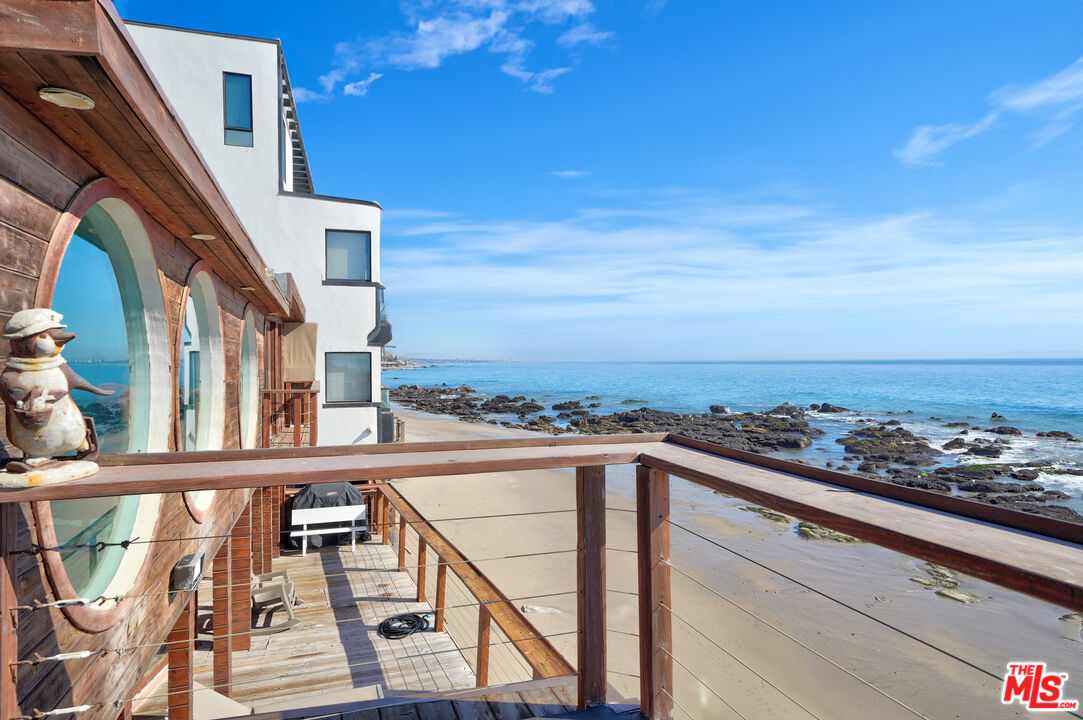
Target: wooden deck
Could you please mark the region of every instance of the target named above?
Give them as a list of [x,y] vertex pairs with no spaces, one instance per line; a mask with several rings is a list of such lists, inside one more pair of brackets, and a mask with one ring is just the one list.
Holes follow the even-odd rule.
[[[430,604],[415,602],[416,588],[406,572],[397,572],[397,558],[392,547],[375,541],[349,546],[311,550],[305,558],[294,552],[274,560],[273,570],[287,570],[303,603],[295,610],[301,624],[277,635],[253,636],[251,650],[233,653],[233,700],[255,711],[353,702],[378,698],[391,691],[439,692],[475,687],[475,675],[448,634],[426,631],[402,640],[387,640],[377,636],[377,624],[389,616],[405,612],[431,613]],[[210,579],[201,584],[199,599],[198,637],[195,660],[195,681],[209,688],[213,685],[210,622]],[[163,685],[136,712],[137,717],[164,717],[165,690]],[[269,620],[276,623],[286,619],[279,610]],[[196,704],[200,704],[199,694],[212,691],[196,689]],[[261,616],[256,625],[269,621]]]

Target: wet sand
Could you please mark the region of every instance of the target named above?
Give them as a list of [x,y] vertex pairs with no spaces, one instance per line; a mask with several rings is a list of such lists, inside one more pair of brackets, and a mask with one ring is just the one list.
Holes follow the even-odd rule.
[[[672,484],[672,530],[675,684],[678,717],[705,720],[716,718],[1016,718],[1030,715],[1020,706],[999,703],[1001,679],[1008,661],[1045,660],[1056,671],[1070,673],[1066,697],[1083,700],[1083,646],[1077,625],[1060,621],[1067,610],[962,575],[959,589],[982,597],[980,604],[967,605],[945,598],[909,579],[929,577],[920,561],[876,546],[805,539],[795,534],[791,523],[776,523],[739,508],[749,505],[674,478]],[[575,513],[559,512],[574,508],[574,472],[561,470],[398,480],[395,484],[428,519],[500,514],[490,519],[442,522],[437,526],[511,598],[570,592],[575,584]],[[609,467],[607,529],[609,682],[627,697],[638,697],[638,657],[635,549],[634,468]],[[530,435],[488,424],[473,424],[396,408],[405,421],[408,442]],[[574,593],[518,601],[555,611],[527,615],[545,635],[575,631]],[[575,635],[554,636],[552,643],[574,662]],[[553,553],[532,558],[492,559],[541,552]],[[456,638],[460,645],[474,645],[471,638]],[[1045,717],[1069,717],[1064,713],[1047,713]]]

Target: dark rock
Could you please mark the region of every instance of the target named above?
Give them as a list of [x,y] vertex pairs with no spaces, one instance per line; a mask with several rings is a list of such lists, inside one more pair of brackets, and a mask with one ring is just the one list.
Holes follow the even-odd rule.
[[966,441],[959,437],[958,437],[951,440],[941,447],[945,450],[950,450],[965,449],[970,445]]
[[1009,426],[997,426],[988,428],[985,432],[1002,435],[1019,436],[1023,434],[1021,430],[1017,428]]
[[578,409],[582,407],[581,403],[578,401],[573,400],[573,401],[560,402],[551,406],[552,410],[562,411]]
[[709,406],[710,413],[715,414],[724,414],[728,413],[726,406],[715,404]]
[[1007,419],[1003,415],[993,412],[990,417],[991,420],[995,422],[998,421],[1004,421]]
[[998,445],[982,445],[972,444],[967,451],[967,454],[976,456],[997,458],[1002,456],[1003,451]]
[[920,437],[901,427],[874,426],[853,430],[847,435],[837,439],[836,442],[843,444],[848,454],[909,465],[932,465],[936,463],[935,458],[944,453],[929,446],[925,438]]
[[841,472],[845,472],[850,470],[849,466],[845,464],[840,464],[836,469]]
[[945,424],[945,427],[951,428],[964,427],[968,427],[970,424],[964,421],[960,421],[958,422],[950,422]]
[[1031,469],[1020,468],[1015,470],[1011,473],[1011,477],[1024,481],[1032,481],[1037,480],[1039,476],[1039,472]]
[[892,419],[884,423],[885,426],[901,426],[901,422],[897,420]]
[[828,403],[821,403],[819,407],[818,411],[822,413],[840,413],[849,412],[851,411],[847,408],[832,405]]
[[1043,438],[1060,439],[1069,441],[1078,442],[1078,438],[1067,432],[1054,430],[1055,431],[1045,431],[1037,433],[1037,437]]

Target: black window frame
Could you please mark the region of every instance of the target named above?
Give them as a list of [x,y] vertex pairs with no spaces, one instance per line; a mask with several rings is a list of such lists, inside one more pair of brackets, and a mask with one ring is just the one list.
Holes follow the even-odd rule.
[[[366,287],[376,287],[381,284],[372,280],[373,270],[372,231],[366,230],[346,229],[338,228],[325,228],[325,264],[323,285]],[[366,274],[368,279],[330,278],[329,273],[328,246],[329,232],[357,234],[366,236],[366,245],[367,265]]]
[[[235,147],[254,147],[254,109],[252,99],[252,74],[224,71],[222,84],[223,108],[224,144]],[[231,126],[228,121],[227,77],[235,77],[248,78],[248,91],[249,127]],[[229,141],[229,135],[231,131],[248,133],[249,144],[245,145]]]
[[[379,407],[381,403],[372,401],[372,386],[374,353],[370,351],[325,351],[324,356],[324,400],[323,407]],[[334,400],[330,398],[330,391],[331,387],[327,377],[329,364],[327,359],[331,355],[367,355],[369,359],[369,385],[368,390],[369,400]]]

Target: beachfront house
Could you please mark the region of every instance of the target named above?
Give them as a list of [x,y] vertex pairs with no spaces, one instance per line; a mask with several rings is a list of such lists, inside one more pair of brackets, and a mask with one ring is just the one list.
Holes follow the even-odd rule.
[[[103,452],[98,473],[68,483],[0,490],[0,720],[261,717],[268,720],[333,719],[525,720],[592,707],[594,719],[637,708],[648,720],[779,717],[937,717],[947,698],[980,708],[980,717],[1015,716],[1017,708],[999,704],[999,675],[931,647],[956,630],[946,605],[922,616],[924,640],[885,653],[880,640],[895,630],[865,601],[833,602],[749,564],[725,573],[715,563],[731,534],[720,517],[689,530],[687,492],[723,493],[843,532],[903,557],[939,563],[1069,613],[1083,611],[1083,533],[1077,524],[665,434],[501,438],[458,442],[381,443],[378,354],[389,333],[379,293],[379,207],[314,195],[279,43],[124,23],[109,0],[0,0],[0,325],[28,308],[54,308],[79,337],[62,350],[67,361],[113,396],[72,395],[98,426]],[[308,527],[294,520],[289,499],[302,484],[352,483],[342,523],[365,522],[373,537],[302,553],[286,543]],[[497,509],[488,494],[465,513],[426,515],[424,502],[457,493],[454,476],[469,474],[510,489],[510,498],[541,486],[550,505]],[[513,593],[492,580],[499,563],[516,564],[530,580],[556,572],[562,581]],[[737,613],[750,586],[757,596],[775,592],[789,604],[782,618]],[[557,524],[553,534],[493,533],[493,517],[525,529],[535,515]],[[571,468],[561,483],[508,482],[510,472]],[[695,541],[710,546],[705,563],[682,567],[678,550]],[[419,616],[411,633],[378,631],[384,620],[403,613]],[[608,466],[629,466],[616,502],[607,493]],[[457,524],[471,527],[478,545],[466,551],[448,538]],[[933,675],[953,682],[950,698],[927,691]],[[449,483],[421,497],[412,477]],[[836,588],[863,566],[832,567]],[[671,505],[671,478],[687,493]],[[5,442],[6,459],[22,458],[21,450]],[[842,614],[834,626],[819,621],[826,612]]]
[[279,41],[128,22],[126,27],[148,67],[240,219],[275,280],[284,287],[288,271],[305,306],[304,323],[282,318],[271,331],[282,336],[285,387],[301,390],[319,387],[315,410],[319,444],[334,445],[390,441],[394,425],[390,408],[381,403],[381,349],[392,340],[380,276],[380,205],[371,201],[316,194],[282,46]]

